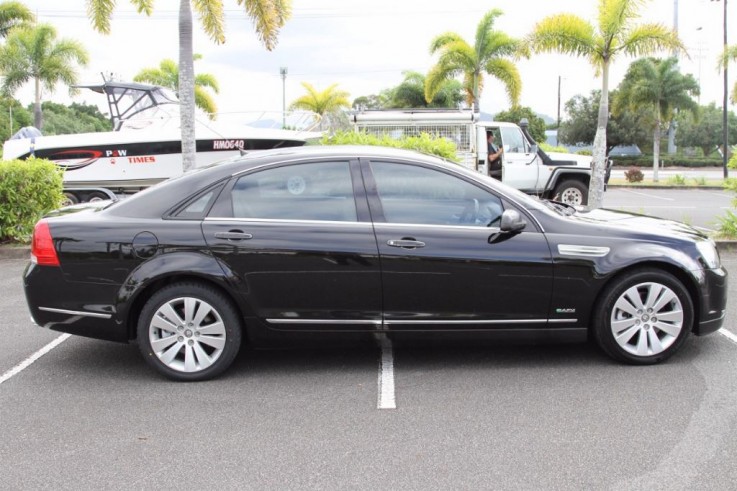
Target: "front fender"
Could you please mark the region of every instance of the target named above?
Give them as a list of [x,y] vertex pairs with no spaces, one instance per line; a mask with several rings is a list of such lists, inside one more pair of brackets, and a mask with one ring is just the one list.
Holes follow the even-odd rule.
[[549,177],[544,188],[545,192],[553,192],[556,186],[561,182],[568,178],[573,178],[584,181],[587,186],[590,184],[591,174],[590,170],[573,168],[556,168]]

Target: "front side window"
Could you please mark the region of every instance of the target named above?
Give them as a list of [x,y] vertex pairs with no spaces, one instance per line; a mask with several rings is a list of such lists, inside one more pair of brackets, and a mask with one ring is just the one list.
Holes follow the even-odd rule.
[[388,223],[399,223],[433,225],[470,226],[498,226],[503,210],[501,200],[494,195],[458,177],[435,170],[412,165],[383,162],[371,162],[371,169],[375,180],[385,219]]
[[514,153],[527,153],[529,150],[529,146],[524,136],[519,128],[513,127],[502,127],[501,130],[502,139],[505,152]]
[[349,162],[320,162],[289,165],[256,172],[239,178],[232,189],[231,197],[233,217],[238,218],[336,221],[356,221],[357,217]]

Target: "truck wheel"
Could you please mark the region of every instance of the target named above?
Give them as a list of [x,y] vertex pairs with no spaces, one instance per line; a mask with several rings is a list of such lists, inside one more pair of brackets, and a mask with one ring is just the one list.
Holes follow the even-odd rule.
[[554,194],[554,199],[563,203],[576,206],[582,205],[586,205],[588,201],[588,189],[585,184],[577,180],[567,180],[558,185],[555,189]]
[[95,191],[90,193],[87,197],[87,201],[90,202],[97,202],[101,201],[108,200],[110,199],[108,195],[102,192]]

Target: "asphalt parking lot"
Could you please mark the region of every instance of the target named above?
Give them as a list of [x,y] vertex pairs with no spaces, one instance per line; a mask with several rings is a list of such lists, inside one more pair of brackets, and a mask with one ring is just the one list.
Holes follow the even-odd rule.
[[[230,371],[218,380],[196,384],[172,383],[161,378],[146,366],[135,346],[70,337],[31,364],[0,383],[0,489],[499,489],[735,489],[737,444],[737,343],[722,333],[691,339],[680,353],[663,365],[633,368],[612,362],[590,344],[523,345],[494,343],[403,345],[392,350],[395,409],[381,409],[381,351],[376,345],[266,352],[243,351]],[[25,260],[0,260],[0,329],[4,349],[0,351],[0,378],[61,335],[32,326],[27,313],[20,280]],[[737,302],[731,302],[725,329],[737,335]],[[737,275],[737,253],[721,255],[733,278]],[[734,279],[729,293],[737,299]]]

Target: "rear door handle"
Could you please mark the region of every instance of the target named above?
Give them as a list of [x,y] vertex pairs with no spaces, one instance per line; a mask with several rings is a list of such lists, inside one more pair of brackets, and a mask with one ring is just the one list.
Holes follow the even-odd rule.
[[238,230],[232,230],[227,232],[217,232],[214,234],[215,238],[222,239],[238,241],[239,240],[247,240],[253,238],[252,234],[246,233],[242,231]]
[[425,247],[425,243],[420,241],[407,239],[403,239],[399,240],[388,240],[387,245],[394,247],[405,248],[409,249]]

